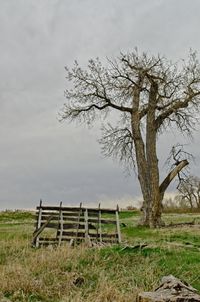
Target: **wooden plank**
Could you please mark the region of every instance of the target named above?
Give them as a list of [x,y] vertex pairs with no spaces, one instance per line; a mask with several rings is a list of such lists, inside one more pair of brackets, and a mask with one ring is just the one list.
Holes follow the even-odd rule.
[[115,225],[116,224],[116,220],[112,219],[113,220],[109,219],[101,219],[103,218],[99,219],[88,218],[88,222],[96,223],[101,222],[101,224],[114,224]]
[[42,216],[42,220],[43,218],[45,221],[46,217],[52,216],[52,218],[53,216],[55,220],[58,220],[59,218],[59,212],[57,213],[49,211],[46,213],[45,214],[43,210]]
[[[116,225],[116,220],[112,219],[109,219],[101,218],[101,224],[111,224]],[[64,214],[63,216],[63,220],[68,223],[73,222],[77,222],[78,218],[79,217],[64,217]],[[88,218],[88,222],[98,224],[99,220],[98,218]],[[41,223],[45,222],[47,217],[49,216],[42,217],[44,216],[42,215],[41,219]],[[58,221],[59,216],[53,216],[52,220]],[[84,222],[85,220],[82,216],[79,220],[79,222]]]
[[59,217],[60,215],[59,224],[59,228],[58,226],[59,234],[59,240],[58,245],[60,246],[62,238],[63,230],[63,221],[62,206],[62,202],[61,201],[60,206]]
[[[35,208],[38,210],[41,208],[43,209],[41,210],[57,211],[59,211],[59,206],[39,206]],[[79,207],[62,207],[63,215],[64,213],[65,212],[79,212]],[[96,208],[88,208],[90,209],[82,207],[82,209],[84,212],[89,210],[91,214],[92,212],[97,213],[98,213],[98,209]],[[111,213],[115,214],[115,210],[111,209],[107,209],[103,208],[105,209],[101,209],[101,212],[106,214],[107,212],[107,214]]]
[[[59,211],[47,211],[43,210],[43,215],[46,216],[52,215],[59,216]],[[79,215],[79,213],[77,212],[65,212],[61,211],[63,212],[63,216],[71,216],[78,217]],[[39,211],[36,211],[35,214],[38,215]],[[82,216],[84,217],[84,213]]]
[[99,205],[98,219],[98,223],[99,233],[97,233],[97,237],[101,240],[99,241],[102,242],[102,228],[101,223],[102,223],[101,219],[102,221],[101,216],[100,203]]
[[[38,237],[42,231],[43,231],[46,226],[50,221],[51,220],[51,216],[47,219],[46,223],[43,224],[39,229],[34,232],[33,237],[33,243],[36,242],[37,244],[36,240],[38,239]],[[37,245],[36,246],[37,248]]]
[[[77,217],[67,217],[63,215],[63,219],[66,221],[73,221],[77,222],[79,220],[81,222],[84,222],[85,221],[84,216],[80,216],[80,220],[79,218],[78,220],[78,215]],[[101,219],[101,223],[104,224],[116,224],[116,219],[102,218]],[[99,217],[95,218],[91,217],[93,218],[88,217],[88,222],[97,223],[99,222],[99,218],[97,218]],[[51,216],[49,215],[45,215],[44,217],[42,213],[41,221],[45,222],[47,217]],[[52,220],[56,220],[57,221],[59,217],[58,214],[56,217],[53,213],[53,217]]]
[[78,228],[77,229],[77,225],[75,222],[74,224],[70,223],[64,223],[64,227],[65,231],[67,229],[76,229],[74,230],[81,229],[81,230],[85,229],[85,225],[80,223]]
[[[77,219],[70,219],[72,218],[65,220],[63,217],[63,224],[76,224],[77,226]],[[96,221],[92,220],[92,221],[90,220],[87,221],[91,223],[91,225],[97,224],[98,222],[98,220],[94,220]],[[57,219],[54,219],[54,216],[51,221],[51,222],[57,224],[58,226],[58,216]],[[80,225],[81,223],[84,224],[85,219],[80,219]],[[42,224],[46,222],[46,218],[45,220],[42,220],[41,223]],[[117,223],[113,221],[113,224],[115,224]],[[37,226],[37,223],[35,223],[35,226]]]
[[[111,209],[101,208],[101,212],[104,214],[115,214],[115,210],[113,209]],[[98,208],[90,208],[88,209],[91,216],[92,213],[97,214],[98,214]]]
[[79,216],[82,217],[84,217],[84,214],[81,214],[81,215],[77,212],[63,212],[63,216],[66,217],[72,217],[79,218]]
[[84,217],[81,216],[79,220],[77,215],[77,217],[69,217],[63,216],[64,221],[68,223],[69,221],[69,223],[72,222],[77,223],[78,219],[80,223],[81,221],[83,224],[85,220]]
[[93,233],[89,233],[89,237],[94,238],[96,237],[101,238],[102,241],[104,238],[117,238],[117,234],[110,234],[106,233],[98,234],[98,235]]
[[[62,210],[68,212],[68,211],[70,212],[74,212],[72,211],[77,212],[79,211],[79,207],[62,207]],[[42,209],[45,210],[59,211],[59,208],[61,207],[57,206],[42,206]],[[39,207],[35,208],[38,209],[39,209]]]
[[[44,212],[44,209],[43,212],[43,216],[45,217],[51,215],[55,215],[55,217],[59,218],[59,212],[51,211]],[[63,217],[69,217],[67,216],[71,217],[69,216],[75,217],[79,217],[79,213],[77,212],[63,212]]]
[[[83,226],[81,225],[80,224],[80,219],[82,212],[81,207],[82,209],[82,203],[80,203],[79,215],[78,218],[76,230],[76,240],[78,236],[79,231],[78,233],[79,229]],[[70,243],[72,246],[73,241],[72,243]]]
[[75,230],[73,231],[63,231],[62,236],[63,234],[63,238],[67,236],[71,238],[77,238],[75,237],[79,238],[77,237],[85,238],[85,232],[78,232]]
[[44,237],[40,237],[39,240],[40,241],[54,241],[58,242],[58,238],[52,238],[46,237],[48,238]]
[[103,242],[104,243],[108,243],[113,244],[114,243],[118,243],[118,240],[116,238],[110,239],[105,239],[107,238],[103,239],[102,243]]
[[76,223],[76,225],[78,221],[84,223],[84,217],[80,217],[80,219],[79,219],[78,215],[77,217],[63,217],[65,222],[68,223],[73,222],[71,223]]
[[[43,210],[43,215],[45,216],[49,216],[54,214],[55,215],[59,215],[59,211],[47,211]],[[34,212],[37,214],[40,212],[38,211]]]
[[[66,223],[76,223],[77,222],[77,218],[75,219],[70,219],[72,218],[68,219],[64,219],[64,216],[63,218],[63,222]],[[59,216],[58,215],[55,219],[55,216],[51,216],[54,218],[52,218],[52,222],[56,223],[57,221],[57,224],[59,220]],[[47,218],[41,220],[41,223],[45,223],[47,219],[49,216],[45,217]],[[84,223],[84,220],[82,220],[82,223]]]
[[84,213],[85,215],[85,238],[86,244],[88,244],[89,246],[90,242],[89,235],[88,220],[88,213],[87,208]]
[[[58,244],[58,240],[55,240],[55,238],[41,238],[39,241],[39,245],[47,246],[51,244]],[[115,239],[105,239],[101,242],[106,244],[107,243],[111,244],[119,242]],[[70,243],[73,239],[69,237],[63,237],[62,240],[62,242],[68,242]],[[83,238],[77,238],[77,243],[80,243],[84,241],[85,240],[84,236]],[[90,242],[99,242],[94,240],[93,240]]]
[[49,222],[47,225],[45,221],[43,221],[42,223],[41,221],[41,225],[42,227],[45,223],[47,229],[48,228],[53,228],[57,229],[58,227],[58,222]]
[[[78,237],[84,238],[85,236],[85,232],[78,232],[77,234],[76,230],[72,231],[63,231],[62,236],[63,234],[63,239],[65,235],[66,236],[74,238],[77,236]],[[116,239],[118,238],[118,234],[117,233],[115,234],[102,233],[101,236],[102,239],[107,238],[116,238]],[[100,234],[92,233],[88,233],[88,237],[91,238],[100,238]]]
[[48,211],[48,215],[47,216],[45,212],[45,215],[43,212],[42,215],[41,220],[46,220],[47,217],[52,216],[53,218],[51,219],[58,220],[59,218],[59,213],[57,214],[49,212]]
[[[58,240],[53,240],[49,238],[41,238],[43,239],[39,241],[39,245],[42,246],[57,245],[58,245]],[[66,243],[70,244],[70,240],[72,239],[68,238],[62,238],[61,245],[62,243]],[[84,241],[82,240],[80,239],[80,241]]]
[[[37,223],[36,232],[40,229],[41,225],[42,209],[42,199],[40,199],[40,206],[39,210]],[[34,244],[37,248],[39,245],[37,232],[35,236],[33,234],[33,246]]]
[[[73,223],[75,224],[71,223],[65,223],[63,220],[63,229],[77,229],[77,224]],[[49,224],[45,226],[48,228],[53,228],[57,229],[58,228],[60,229],[61,226],[59,222],[59,224],[57,223],[47,223]],[[83,224],[81,224],[80,227],[80,229],[85,229],[85,225]],[[43,222],[42,225],[44,224]]]
[[[39,239],[39,243],[42,242],[49,242],[58,243],[58,238],[50,238],[46,237],[48,238],[44,237],[40,237]],[[63,237],[62,238],[62,242],[65,241],[66,241],[70,242],[71,238]],[[83,241],[85,239],[83,238],[85,237],[79,239]]]

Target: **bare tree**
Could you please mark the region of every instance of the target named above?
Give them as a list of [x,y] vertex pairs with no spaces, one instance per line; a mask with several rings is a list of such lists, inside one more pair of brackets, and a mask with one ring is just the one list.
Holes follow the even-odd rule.
[[89,61],[87,70],[81,69],[76,61],[72,69],[66,68],[68,81],[72,82],[72,88],[65,91],[67,101],[61,113],[61,119],[73,121],[92,123],[101,115],[106,120],[113,121],[112,111],[118,119],[116,123],[109,123],[103,126],[103,135],[100,141],[104,155],[113,156],[131,166],[135,165],[144,200],[143,205],[143,224],[156,227],[160,225],[162,208],[161,204],[166,190],[171,182],[184,167],[188,165],[188,160],[183,158],[171,170],[164,180],[160,184],[157,151],[157,136],[170,127],[176,127],[182,133],[191,134],[196,122],[195,117],[199,111],[200,99],[200,66],[195,53],[190,53],[188,61],[182,61],[178,64],[159,56],[149,56],[145,53],[139,54],[136,48],[132,53],[122,54],[116,59],[108,60],[105,68],[98,59]]
[[196,208],[200,209],[200,178],[191,175],[187,178],[182,180],[179,186],[178,187],[179,194],[182,199],[186,202],[187,202],[191,209]]

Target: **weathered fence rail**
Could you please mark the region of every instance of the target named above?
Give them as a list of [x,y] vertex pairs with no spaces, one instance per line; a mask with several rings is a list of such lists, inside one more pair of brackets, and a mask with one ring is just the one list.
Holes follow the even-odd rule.
[[81,203],[79,207],[67,207],[62,205],[62,203],[58,206],[46,206],[42,205],[42,201],[40,201],[40,205],[36,209],[36,219],[37,219],[35,231],[33,235],[33,246],[38,247],[42,245],[56,244],[59,245],[63,242],[70,242],[70,244],[85,242],[89,244],[96,243],[120,243],[121,241],[120,225],[119,220],[119,208],[113,209],[100,208],[100,203],[98,208],[93,208],[83,207]]

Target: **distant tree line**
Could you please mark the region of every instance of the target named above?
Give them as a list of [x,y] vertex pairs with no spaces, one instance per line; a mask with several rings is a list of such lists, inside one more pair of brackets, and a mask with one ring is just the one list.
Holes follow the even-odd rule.
[[184,179],[182,180],[179,185],[177,189],[178,189],[178,194],[173,198],[165,198],[163,201],[163,207],[166,209],[172,209],[174,208],[185,209],[200,210],[200,178],[196,176],[191,175]]

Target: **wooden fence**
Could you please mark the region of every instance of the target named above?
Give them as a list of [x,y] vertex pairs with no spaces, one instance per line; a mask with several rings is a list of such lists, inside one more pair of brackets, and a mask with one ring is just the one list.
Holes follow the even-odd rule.
[[38,247],[42,245],[56,244],[60,246],[62,242],[69,242],[70,245],[86,241],[85,242],[90,245],[97,243],[120,243],[121,241],[120,225],[119,220],[119,208],[113,209],[104,209],[99,206],[98,208],[92,208],[82,207],[81,203],[79,207],[69,207],[63,206],[61,202],[59,206],[46,206],[42,205],[42,201],[40,201],[40,205],[36,209],[36,219],[37,219],[35,231],[33,235],[33,246]]

